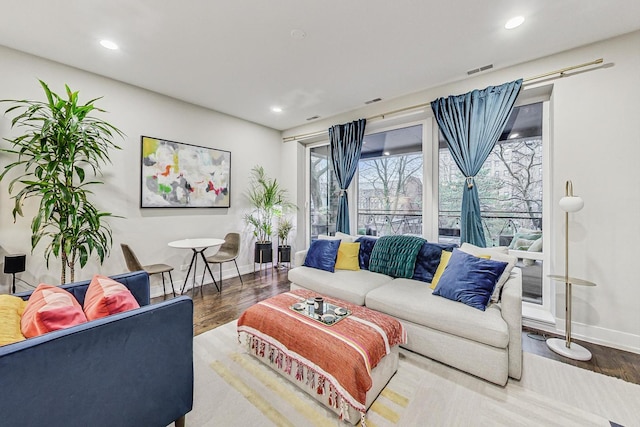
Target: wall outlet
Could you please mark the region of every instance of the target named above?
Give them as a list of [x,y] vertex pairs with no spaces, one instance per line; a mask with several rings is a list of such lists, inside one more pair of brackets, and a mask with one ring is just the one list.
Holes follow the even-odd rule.
[[180,270],[183,271],[187,271],[189,266],[188,264],[184,264],[180,266]]

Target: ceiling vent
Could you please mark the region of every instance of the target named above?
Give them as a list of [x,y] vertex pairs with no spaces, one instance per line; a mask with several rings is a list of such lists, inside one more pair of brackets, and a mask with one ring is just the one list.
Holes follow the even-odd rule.
[[472,75],[480,72],[488,70],[493,68],[493,64],[488,64],[490,65],[486,65],[479,68],[474,69],[467,71],[468,76],[469,75]]
[[376,98],[365,102],[366,105],[378,102],[382,100],[382,98]]
[[320,118],[320,116],[319,115],[315,115],[306,119],[308,121],[314,120]]

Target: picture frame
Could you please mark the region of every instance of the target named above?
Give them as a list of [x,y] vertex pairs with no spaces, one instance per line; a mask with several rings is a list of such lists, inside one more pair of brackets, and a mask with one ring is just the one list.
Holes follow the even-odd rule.
[[227,151],[152,137],[142,135],[141,140],[141,155],[140,208],[230,208],[231,151]]

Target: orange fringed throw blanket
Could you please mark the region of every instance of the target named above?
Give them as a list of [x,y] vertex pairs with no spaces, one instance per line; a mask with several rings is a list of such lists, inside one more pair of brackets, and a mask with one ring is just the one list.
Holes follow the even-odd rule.
[[362,413],[365,412],[366,393],[372,386],[371,371],[390,351],[391,347],[406,342],[406,334],[400,322],[390,316],[334,298],[325,297],[325,301],[352,310],[351,315],[332,326],[326,326],[288,308],[293,304],[319,295],[308,290],[294,290],[265,300],[247,309],[238,319],[238,333],[245,333],[250,351],[261,357],[268,355],[269,361],[288,374],[295,368],[296,380],[305,382],[319,394],[329,393],[329,403],[342,411],[344,401]]

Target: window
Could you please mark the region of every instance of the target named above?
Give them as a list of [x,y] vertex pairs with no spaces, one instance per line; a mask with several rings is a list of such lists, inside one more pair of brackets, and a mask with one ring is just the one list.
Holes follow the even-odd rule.
[[[517,234],[532,230],[541,235],[542,226],[543,174],[543,142],[542,133],[543,103],[537,103],[515,107],[499,140],[482,168],[476,177],[476,184],[479,192],[482,222],[487,246],[509,246]],[[459,242],[459,218],[464,178],[451,156],[444,140],[441,135],[439,149],[439,241],[444,242]],[[542,300],[542,254],[533,254],[534,259],[522,259],[520,265],[523,269],[523,298],[527,301],[540,304]],[[523,239],[519,248],[526,249],[533,239]]]
[[309,170],[310,190],[309,194],[310,228],[311,240],[316,239],[319,234],[331,234],[335,233],[339,188],[331,164],[329,156],[329,145],[310,148],[310,159]]
[[358,234],[378,235],[407,234],[422,234],[423,184],[422,124],[367,135],[364,137],[363,146],[358,172],[357,222]]

